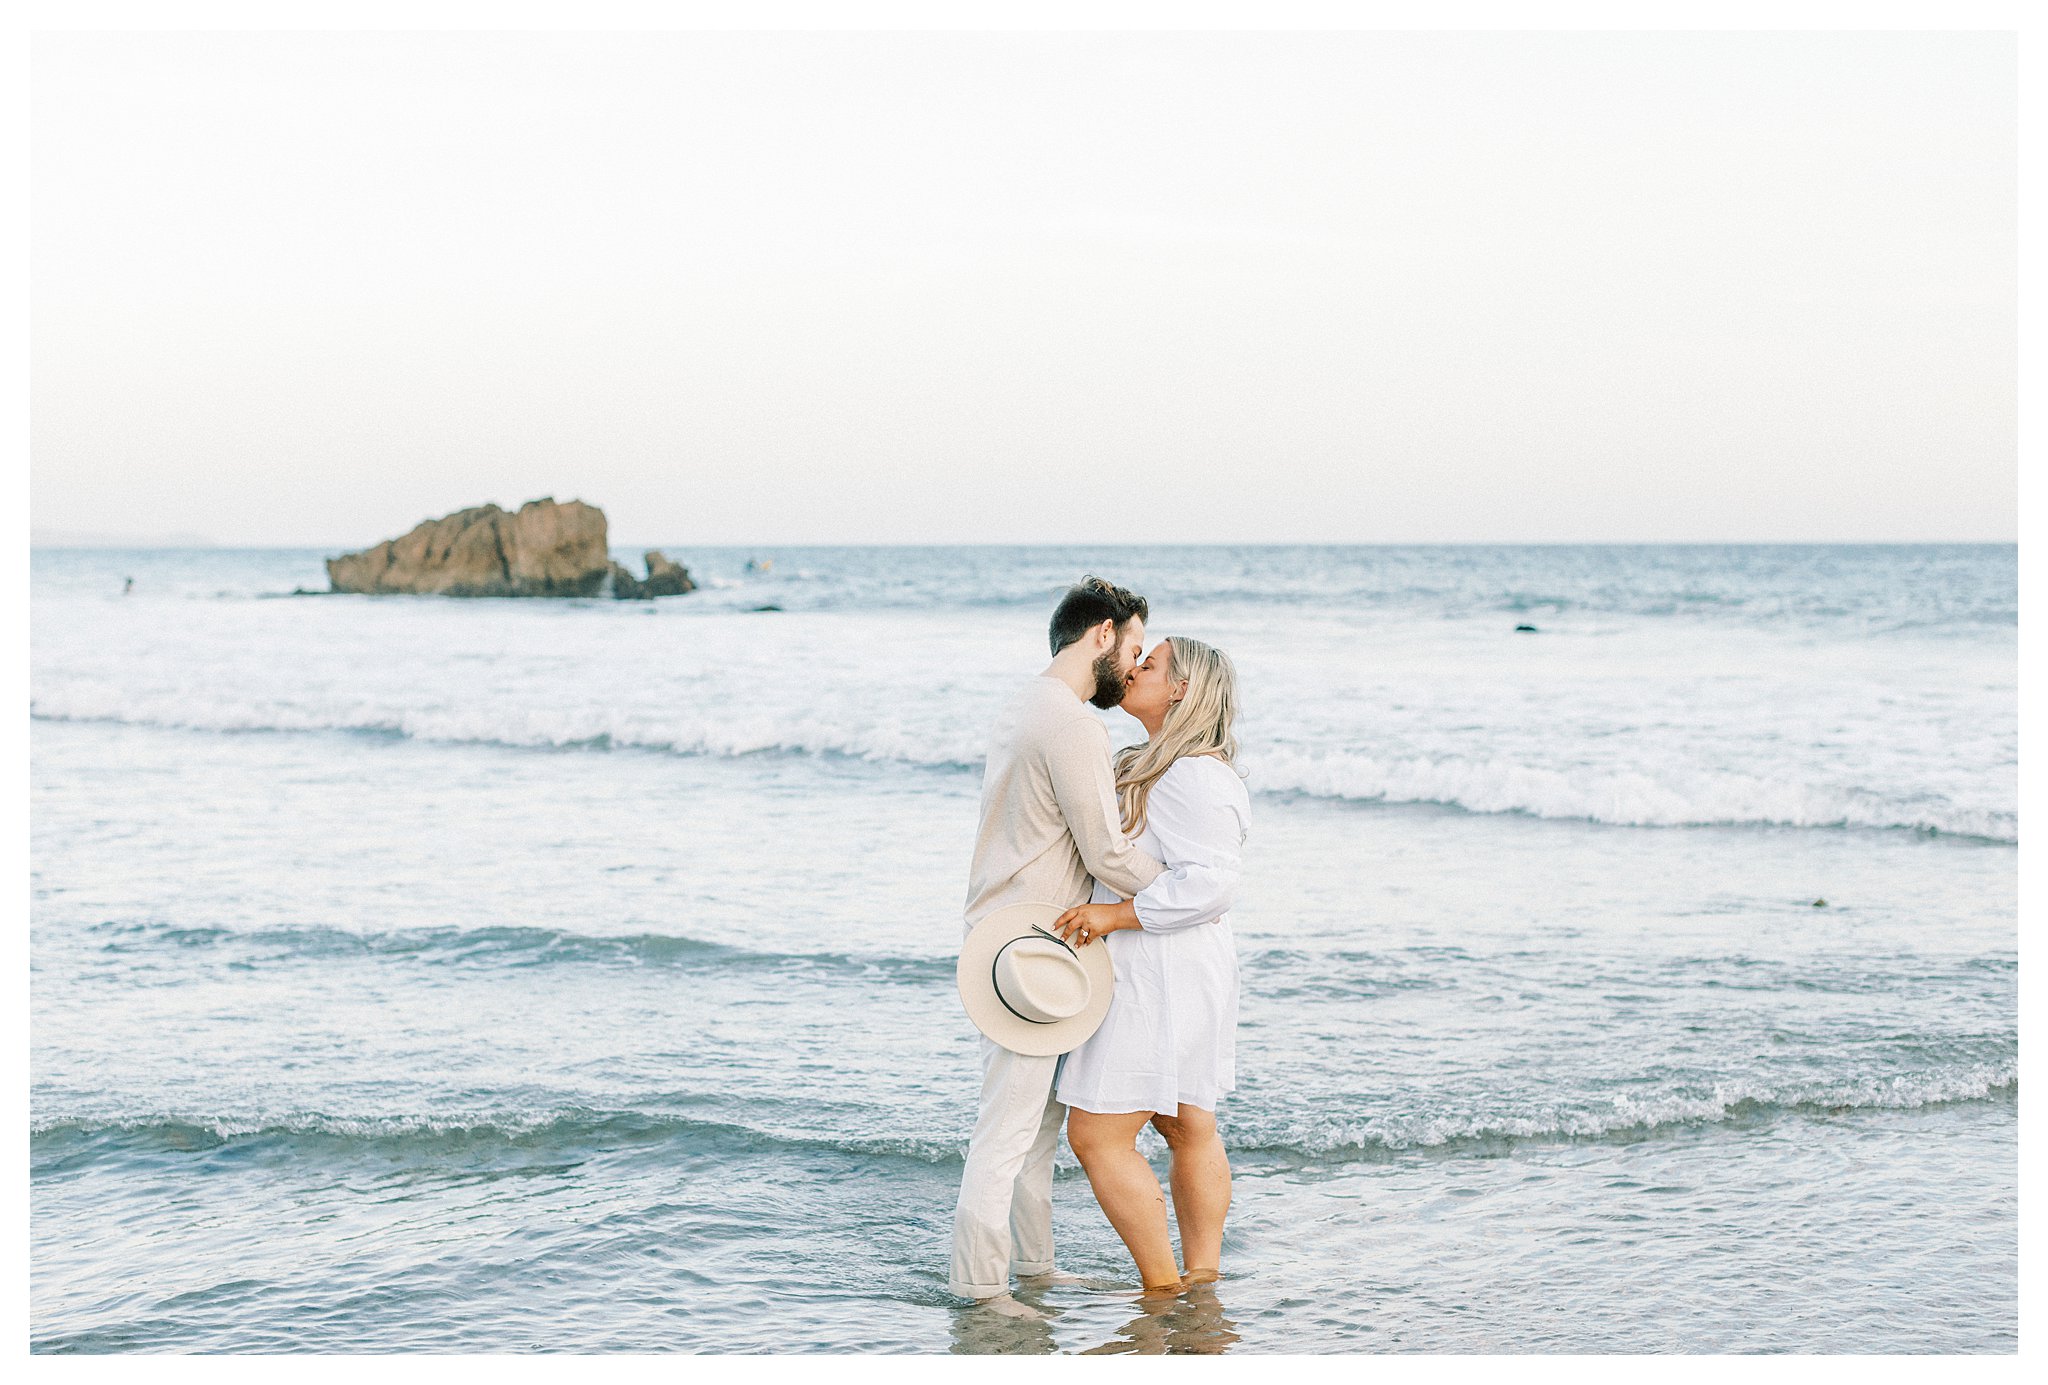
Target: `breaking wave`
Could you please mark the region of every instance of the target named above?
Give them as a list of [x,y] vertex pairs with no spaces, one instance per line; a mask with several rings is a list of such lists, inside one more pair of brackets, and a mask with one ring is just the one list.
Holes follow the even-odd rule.
[[[2018,841],[2017,813],[1950,802],[1937,793],[1902,798],[1870,790],[1678,767],[1659,772],[1548,768],[1499,759],[1384,757],[1357,751],[1320,753],[1252,745],[1244,757],[1254,791],[1369,804],[1436,805],[1480,814],[1511,814],[1633,827],[1712,826],[1900,830],[2008,845]],[[211,700],[122,709],[106,705],[83,688],[57,705],[45,696],[31,705],[33,719],[57,722],[93,722],[229,733],[331,733],[552,752],[634,751],[718,759],[777,756],[851,760],[948,773],[978,773],[983,759],[979,731],[964,727],[938,735],[866,721],[654,718],[595,709],[580,713],[507,708],[470,711],[408,710],[402,713]]]
[[1807,828],[1900,829],[2008,844],[2017,843],[2017,814],[1930,801],[1931,794],[1907,803],[1867,790],[1823,787],[1787,780],[1766,780],[1738,773],[1680,770],[1662,774],[1541,768],[1499,760],[1384,758],[1350,752],[1316,756],[1284,750],[1259,755],[1253,782],[1262,790],[1365,803],[1437,804],[1478,813],[1514,813],[1543,818],[1585,820],[1619,826],[1777,826]]
[[386,958],[415,960],[432,965],[529,967],[567,962],[744,972],[753,970],[846,972],[862,980],[921,984],[954,979],[955,959],[831,952],[789,953],[750,949],[673,934],[594,935],[544,927],[500,926],[357,931],[327,927],[251,929],[112,923],[94,926],[104,952],[156,949],[227,950],[241,956],[256,954],[316,960],[331,958]]
[[[846,1133],[661,1112],[573,1107],[539,1112],[353,1116],[312,1113],[246,1116],[157,1113],[112,1117],[38,1115],[31,1119],[31,1156],[38,1166],[128,1152],[146,1155],[202,1153],[230,1145],[261,1144],[300,1151],[440,1158],[467,1152],[490,1156],[572,1154],[652,1145],[760,1151],[831,1152],[849,1156],[905,1158],[935,1165],[963,1158],[966,1132]],[[2015,1102],[2019,1068],[2015,1058],[1948,1071],[1838,1080],[1715,1083],[1709,1090],[1614,1098],[1541,1113],[1386,1113],[1349,1121],[1331,1117],[1296,1118],[1235,1111],[1223,1122],[1226,1145],[1235,1153],[1282,1159],[1363,1163],[1408,1151],[1466,1152],[1512,1142],[1555,1142],[1647,1137],[1694,1127],[1761,1122],[1784,1115],[1896,1111],[1972,1102]]]

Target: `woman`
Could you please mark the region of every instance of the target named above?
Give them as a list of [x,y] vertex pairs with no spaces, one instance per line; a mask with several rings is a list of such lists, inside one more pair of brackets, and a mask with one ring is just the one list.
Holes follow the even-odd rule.
[[[1054,928],[1076,946],[1108,946],[1117,983],[1101,1028],[1061,1062],[1056,1096],[1070,1108],[1066,1134],[1106,1215],[1132,1255],[1148,1295],[1216,1279],[1232,1176],[1213,1115],[1218,1099],[1234,1087],[1234,1044],[1238,991],[1234,941],[1225,915],[1235,897],[1250,800],[1235,762],[1236,674],[1227,655],[1198,641],[1173,636],[1152,647],[1120,704],[1147,728],[1148,741],[1119,753],[1115,775],[1125,831],[1169,871],[1130,901],[1097,886],[1094,901],[1063,913]],[[1160,1185],[1134,1141],[1147,1122],[1159,1130],[1171,1150],[1171,1182],[1186,1272],[1176,1267]]]

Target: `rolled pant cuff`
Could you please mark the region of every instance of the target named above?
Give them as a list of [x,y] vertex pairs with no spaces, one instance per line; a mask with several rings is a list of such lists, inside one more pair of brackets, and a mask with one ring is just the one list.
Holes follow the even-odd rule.
[[1054,1271],[1055,1262],[1049,1259],[1042,1262],[1014,1262],[1011,1267],[1013,1275],[1024,1276],[1033,1276],[1049,1274]]
[[949,1280],[948,1287],[949,1292],[958,1297],[979,1300],[1005,1295],[1010,1292],[1010,1286],[1007,1281],[993,1285],[969,1285]]

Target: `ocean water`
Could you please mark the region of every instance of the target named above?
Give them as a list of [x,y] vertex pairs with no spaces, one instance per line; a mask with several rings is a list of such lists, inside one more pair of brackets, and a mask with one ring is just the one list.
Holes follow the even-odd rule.
[[[31,1349],[35,1351],[2015,1351],[2017,1343],[2017,553],[2011,546],[1815,547],[694,549],[674,544],[706,589],[653,603],[292,595],[326,586],[320,550],[37,551],[31,559]],[[1063,585],[1091,569],[1147,593],[1155,631],[1208,639],[1239,663],[1255,820],[1235,927],[1244,979],[1238,1089],[1219,1114],[1237,1177],[1221,1284],[1161,1310],[1108,1287],[1043,1290],[1044,1323],[993,1320],[945,1294],[947,1236],[978,1072],[952,976],[985,725],[1011,686],[1044,666],[1044,620]],[[1055,1196],[1060,1259],[1081,1275],[1128,1277],[1126,1257],[1064,1151]]]

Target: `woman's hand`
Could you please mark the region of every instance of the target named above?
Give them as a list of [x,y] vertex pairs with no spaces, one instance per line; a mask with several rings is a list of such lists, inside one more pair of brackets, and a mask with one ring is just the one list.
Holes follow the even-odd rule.
[[1135,929],[1141,927],[1132,901],[1124,900],[1114,904],[1085,904],[1069,909],[1058,918],[1052,926],[1053,931],[1074,947],[1085,946],[1103,934],[1124,929]]

